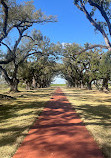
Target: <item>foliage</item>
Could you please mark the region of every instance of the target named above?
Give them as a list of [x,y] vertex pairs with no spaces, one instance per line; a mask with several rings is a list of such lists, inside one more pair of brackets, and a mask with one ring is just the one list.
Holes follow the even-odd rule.
[[94,49],[87,52],[84,52],[80,53],[80,51],[82,48],[76,44],[72,43],[74,44],[66,44],[65,48],[64,46],[63,54],[64,58],[63,59],[63,64],[61,72],[62,72],[63,77],[67,80],[67,84],[72,87],[73,85],[73,87],[78,86],[76,87],[86,86],[86,84],[88,89],[92,89],[92,85],[91,87],[92,82],[95,82],[98,89],[99,88],[100,90],[100,87],[98,87],[97,81],[101,79],[103,79],[103,83],[102,87],[105,87],[108,91],[108,80],[110,80],[111,71],[110,66],[111,68],[111,62],[110,51],[107,53],[103,53],[98,49]]
[[[101,1],[95,0],[74,0],[74,5],[76,5],[80,11],[81,10],[86,16],[86,17],[94,27],[95,29],[101,33],[109,50],[111,49],[111,47],[110,38],[109,38],[111,35],[111,10],[110,12],[111,8],[111,1],[109,0],[99,0]],[[97,16],[97,13],[99,12],[101,16],[103,18],[99,18],[100,16]]]
[[103,54],[99,68],[100,76],[103,77],[103,78],[108,76],[108,79],[111,79],[111,51],[108,52]]
[[[0,46],[3,47],[3,46],[6,47],[5,51],[4,53],[3,48],[1,49],[0,56],[0,70],[2,71],[5,78],[5,79],[10,86],[11,87],[11,91],[18,91],[17,88],[19,81],[17,78],[18,67],[19,67],[21,63],[23,63],[25,59],[29,56],[34,54],[35,53],[40,53],[40,48],[44,45],[39,42],[44,40],[42,40],[42,34],[36,30],[33,31],[31,35],[29,34],[31,33],[26,32],[34,23],[38,24],[41,23],[43,24],[47,22],[52,22],[56,21],[55,17],[51,16],[47,16],[43,14],[41,10],[35,10],[35,8],[32,1],[24,2],[23,4],[19,4],[15,2],[17,1],[7,1],[1,0],[0,6],[1,8],[1,12],[0,16],[1,20],[1,33],[0,31],[1,37],[0,41],[1,45]],[[16,32],[18,32],[17,36],[14,42],[10,43],[11,42],[7,42],[7,38],[9,38],[10,32],[15,30],[13,29],[16,28]],[[10,64],[11,64],[13,69],[9,70]],[[10,63],[8,68],[8,65],[7,64]],[[1,65],[4,64],[5,66]],[[12,35],[11,38],[13,38]]]
[[55,61],[58,55],[58,52],[57,54],[60,45],[58,45],[58,42],[56,45],[52,43],[50,43],[50,40],[45,37],[40,43],[38,50],[42,52],[40,53],[34,54],[34,55],[31,60],[33,61],[28,61],[22,65],[19,71],[19,75],[21,80],[26,83],[28,89],[33,88],[41,88],[48,87],[51,83],[55,75],[58,71],[58,67]]

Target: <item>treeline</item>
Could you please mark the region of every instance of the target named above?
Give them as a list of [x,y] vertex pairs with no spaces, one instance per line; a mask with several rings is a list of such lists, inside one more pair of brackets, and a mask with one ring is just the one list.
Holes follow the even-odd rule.
[[[49,16],[44,15],[44,13],[40,10],[36,10],[34,6],[32,1],[25,2],[21,4],[19,4],[14,0],[7,1],[1,0],[0,3],[0,12],[1,10],[0,19],[0,26],[1,24],[0,33],[0,73],[4,78],[10,88],[10,91],[17,92],[18,90],[18,86],[19,82],[24,82],[26,85],[27,89],[39,87],[45,87],[49,86],[56,70],[55,66],[56,66],[55,60],[57,57],[59,43],[57,44],[50,42],[50,39],[45,36],[43,36],[41,32],[35,29],[32,29],[33,24],[43,24],[51,22],[55,22],[57,21],[55,17],[51,15]],[[56,57],[55,55],[56,52]]]
[[92,84],[94,84],[99,90],[103,90],[104,89],[109,90],[108,86],[108,82],[111,81],[111,51],[105,52],[103,52],[99,49],[95,49],[88,51],[82,52],[80,51],[84,49],[77,44],[73,43],[74,44],[66,44],[64,45],[63,54],[63,59],[62,72],[63,76],[67,81],[68,86],[73,87],[87,87],[90,91],[92,88]]
[[25,84],[26,85],[26,89],[28,90],[32,89],[41,88],[49,87],[53,80],[53,78],[54,78],[57,71],[57,69],[55,61],[51,59],[46,56],[45,58],[45,56],[41,56],[41,58],[39,55],[39,59],[32,62],[27,62],[29,61],[24,62],[22,66],[19,69],[19,73],[18,73],[21,83]]
[[[49,23],[50,22],[56,22],[57,20],[53,15],[47,16],[40,10],[36,10],[34,6],[32,1],[25,2],[19,5],[15,0],[0,0],[0,12],[1,10],[0,19],[0,26],[1,24],[0,33],[0,72],[9,86],[11,91],[16,92],[18,91],[18,85],[20,82],[26,85],[26,89],[42,88],[46,87],[50,85],[53,79],[57,74],[61,74],[62,77],[66,79],[68,86],[72,87],[86,87],[91,90],[93,83],[100,90],[104,89],[109,90],[108,83],[111,79],[111,45],[110,41],[111,29],[111,25],[110,21],[111,19],[110,6],[111,2],[109,1],[105,2],[101,1],[94,1],[94,3],[91,1],[85,1],[75,0],[74,3],[82,12],[84,12],[87,18],[95,28],[95,29],[101,33],[105,41],[106,45],[91,45],[87,43],[83,48],[76,44],[75,43],[71,44],[66,43],[65,45],[59,43],[55,44],[50,41],[50,39],[45,36],[39,31],[36,29],[32,29],[33,25]],[[96,8],[101,13],[102,19],[94,19],[94,15],[96,15]],[[86,8],[89,4],[91,8],[89,14]],[[102,49],[106,49],[108,51],[103,52]],[[63,62],[59,60],[62,56]],[[57,64],[57,58],[59,61]]]
[[[2,74],[5,80],[9,86],[10,87],[10,91],[17,92],[18,90],[18,85],[19,83],[24,85],[25,84],[26,85],[26,89],[31,90],[29,89],[42,88],[49,87],[58,70],[57,63],[56,65],[56,60],[59,54],[59,52],[58,52],[61,45],[59,43],[55,44],[50,42],[49,38],[45,37],[47,36],[42,36],[40,33],[33,31],[34,35],[33,34],[29,36],[33,38],[33,36],[36,35],[37,40],[32,41],[32,39],[30,40],[24,40],[19,46],[15,53],[16,57],[15,59],[7,64],[2,66]],[[38,39],[38,34],[39,36],[41,35],[42,37],[42,39]],[[33,51],[34,49],[34,53]]]

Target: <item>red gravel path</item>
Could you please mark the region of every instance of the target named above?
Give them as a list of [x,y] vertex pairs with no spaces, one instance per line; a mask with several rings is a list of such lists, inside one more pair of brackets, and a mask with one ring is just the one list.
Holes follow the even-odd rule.
[[54,95],[47,104],[42,114],[31,129],[16,153],[13,158],[103,158],[102,154],[94,140],[87,130],[83,123],[80,119],[75,111],[71,109],[71,105],[66,98],[60,88],[58,88],[55,93]]

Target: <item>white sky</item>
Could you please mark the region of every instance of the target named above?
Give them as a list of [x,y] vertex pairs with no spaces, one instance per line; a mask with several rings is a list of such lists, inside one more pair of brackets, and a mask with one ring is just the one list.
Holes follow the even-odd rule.
[[65,79],[64,79],[59,76],[55,77],[53,82],[51,83],[56,84],[65,84],[66,83]]

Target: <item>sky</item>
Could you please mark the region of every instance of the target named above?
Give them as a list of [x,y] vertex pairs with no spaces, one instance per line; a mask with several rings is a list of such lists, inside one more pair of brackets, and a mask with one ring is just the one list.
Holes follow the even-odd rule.
[[79,11],[77,7],[73,5],[73,0],[34,0],[34,3],[37,9],[41,8],[42,11],[47,15],[56,15],[58,19],[58,22],[54,23],[50,23],[43,25],[36,25],[37,29],[40,29],[42,32],[44,34],[50,38],[52,42],[57,42],[57,41],[65,43],[74,43],[72,42],[78,43],[82,45],[87,42],[94,43],[100,43],[104,42],[103,37],[102,38],[101,34],[96,34],[93,27],[90,23],[86,18],[83,12]]
[[[51,42],[57,43],[58,41],[61,43],[77,43],[83,46],[86,42],[93,44],[104,44],[104,40],[101,34],[99,33],[95,33],[94,28],[86,18],[83,12],[82,12],[73,4],[73,0],[34,0],[34,4],[36,8],[36,9],[40,9],[47,15],[53,15],[57,16],[58,22],[52,23],[48,23],[43,25],[39,24],[34,25],[34,27],[42,32],[42,34],[50,38]],[[66,82],[64,80],[56,77],[55,82],[55,83],[59,82],[62,83]],[[17,0],[17,2],[21,2],[24,0]]]

